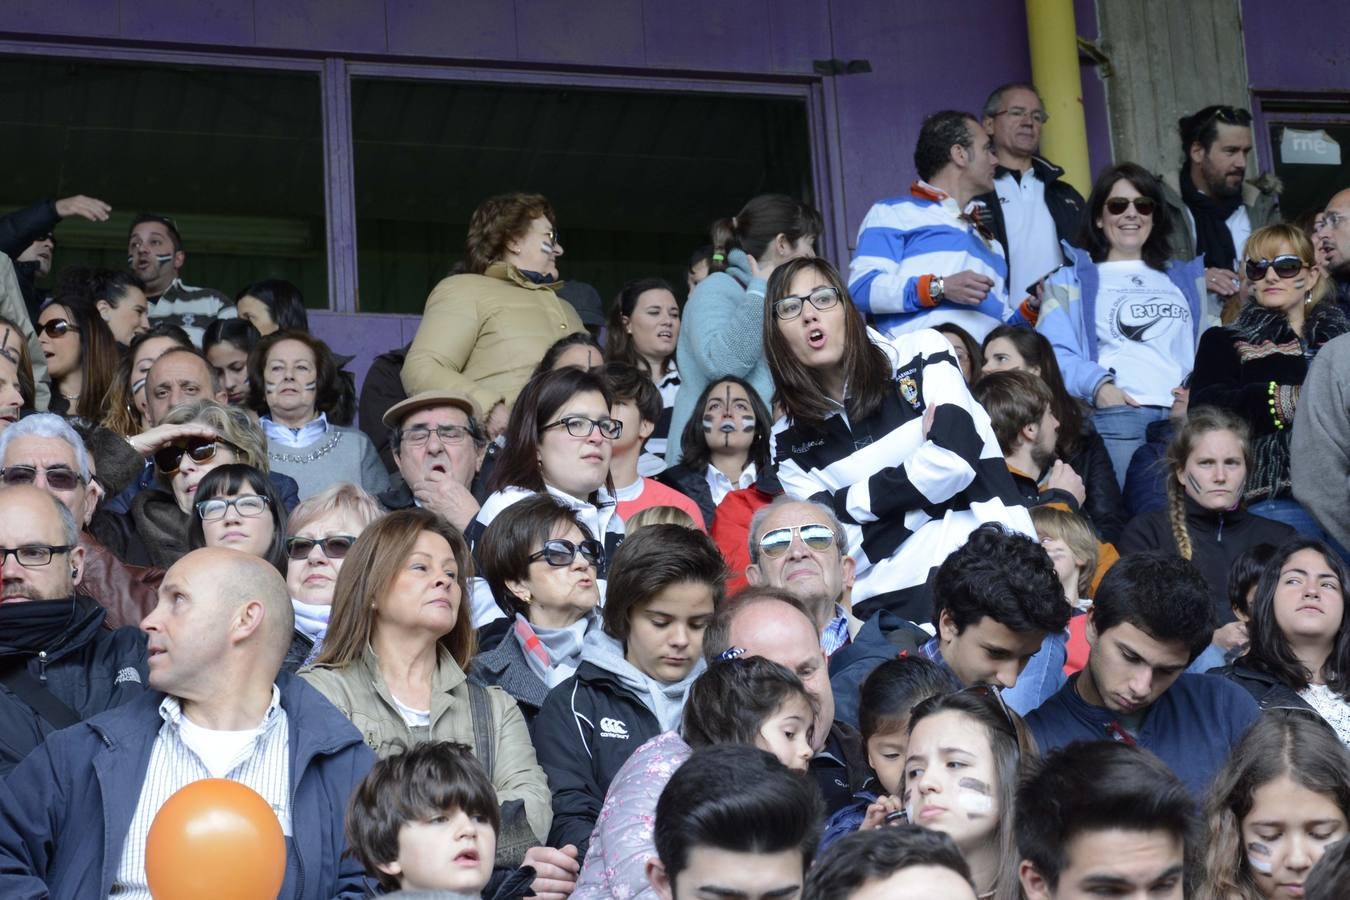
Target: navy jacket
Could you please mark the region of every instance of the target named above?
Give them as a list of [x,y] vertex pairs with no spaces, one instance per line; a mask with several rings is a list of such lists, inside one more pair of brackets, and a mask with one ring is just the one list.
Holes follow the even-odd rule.
[[547,775],[553,802],[553,820],[547,844],[556,848],[574,843],[584,858],[592,831],[613,777],[636,749],[662,731],[656,717],[632,690],[623,684],[616,675],[590,662],[582,662],[574,676],[551,690],[533,724],[533,736],[539,764]]
[[[136,701],[56,733],[16,769],[0,792],[0,895],[8,900],[81,900],[108,896],[120,861],[123,842],[134,814],[154,742],[163,721],[158,710],[164,694],[148,691]],[[287,839],[286,877],[278,897],[293,900],[366,897],[365,881],[360,864],[345,855],[347,848],[343,827],[346,802],[375,759],[352,724],[315,690],[299,678],[280,677],[281,704],[288,716],[293,836]]]
[[[1226,679],[1208,675],[1183,674],[1149,709],[1136,738],[1138,745],[1158,756],[1186,785],[1198,801],[1205,797],[1212,779],[1261,710],[1247,692]],[[1096,741],[1115,737],[1111,725],[1118,717],[1113,711],[1087,703],[1076,691],[1077,675],[1072,676],[1058,692],[1025,718],[1043,754],[1077,741]]]
[[[139,629],[128,627],[111,630],[105,627],[106,611],[93,600],[79,594],[73,599],[74,609],[71,626],[44,651],[45,659],[32,652],[21,652],[10,643],[14,635],[0,634],[0,665],[9,665],[21,658],[30,675],[83,720],[134,700],[146,691],[146,636]],[[6,776],[54,730],[52,725],[9,689],[0,687],[0,776]]]
[[851,642],[835,651],[829,658],[829,677],[835,703],[835,720],[845,723],[855,729],[859,727],[859,715],[860,689],[863,682],[881,663],[896,658],[903,652],[914,654],[929,639],[929,635],[916,625],[886,610],[880,610],[865,622]]

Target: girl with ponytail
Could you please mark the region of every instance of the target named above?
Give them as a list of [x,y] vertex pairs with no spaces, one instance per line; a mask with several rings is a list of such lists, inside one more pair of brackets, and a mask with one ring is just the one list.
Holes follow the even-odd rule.
[[[772,403],[773,382],[763,350],[764,297],[768,278],[775,267],[793,258],[815,256],[815,242],[823,230],[820,214],[808,204],[781,194],[764,194],[753,198],[734,216],[717,220],[711,227],[712,254],[708,276],[694,288],[685,306],[676,355],[681,382],[667,435],[682,435],[702,393],[712,383],[729,375],[751,383],[766,407]],[[672,441],[665,454],[668,467],[681,461],[682,449]]]
[[[1218,622],[1233,623],[1235,618],[1227,596],[1228,573],[1234,560],[1247,549],[1259,543],[1281,544],[1294,533],[1290,526],[1251,514],[1241,503],[1250,465],[1247,423],[1232,413],[1212,407],[1193,408],[1187,420],[1177,430],[1166,453],[1168,508],[1139,515],[1126,526],[1117,547],[1122,555],[1149,550],[1175,554],[1194,563],[1208,583]],[[1234,646],[1246,639],[1238,625],[1216,631],[1215,642],[1227,649],[1230,639]]]

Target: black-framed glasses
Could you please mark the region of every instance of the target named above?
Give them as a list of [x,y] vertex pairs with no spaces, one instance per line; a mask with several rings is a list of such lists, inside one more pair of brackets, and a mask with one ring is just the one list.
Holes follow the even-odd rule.
[[5,486],[35,484],[39,470],[43,472],[47,487],[57,491],[73,490],[86,481],[79,473],[69,468],[43,468],[27,465],[14,465],[0,469],[0,480]]
[[836,538],[833,528],[826,524],[808,523],[794,526],[774,529],[765,533],[759,540],[759,550],[764,557],[772,559],[780,557],[787,552],[792,542],[794,534],[800,534],[803,543],[807,548],[817,552],[827,550],[834,546]]
[[400,442],[412,446],[422,446],[428,442],[431,434],[435,433],[444,445],[460,445],[468,438],[474,438],[474,433],[466,427],[451,424],[431,427],[425,426],[415,426],[409,429],[400,431]]
[[622,423],[617,420],[607,417],[595,419],[577,415],[569,415],[545,426],[540,430],[546,430],[560,426],[565,428],[570,436],[578,438],[588,438],[598,427],[603,437],[613,440],[618,438],[622,432]]
[[30,544],[14,548],[0,547],[0,567],[2,567],[9,556],[13,555],[17,562],[25,568],[34,568],[46,566],[50,563],[54,555],[67,553],[72,549],[72,545],[50,545]]
[[530,562],[542,560],[551,567],[562,568],[572,565],[578,553],[589,564],[599,568],[604,556],[603,546],[597,540],[589,539],[576,543],[563,539],[551,539],[544,542],[541,549],[527,557]]
[[69,332],[79,332],[80,328],[64,318],[54,318],[37,326],[37,330],[43,333],[49,338],[57,338],[62,336]]
[[1305,266],[1304,261],[1298,256],[1294,254],[1284,254],[1271,259],[1264,259],[1256,260],[1248,258],[1245,262],[1246,277],[1253,282],[1263,279],[1266,275],[1268,270],[1273,268],[1277,276],[1282,279],[1289,279],[1297,276]]
[[995,118],[1006,115],[1014,119],[1029,119],[1035,122],[1043,125],[1048,121],[1049,115],[1042,110],[1030,110],[1020,107],[1012,107],[992,114],[991,118]]
[[244,495],[233,498],[215,498],[199,501],[195,505],[199,517],[204,521],[215,521],[223,518],[232,506],[239,516],[252,518],[263,514],[270,506],[269,498],[259,495]]
[[213,459],[220,448],[236,449],[232,443],[219,439],[197,438],[188,438],[182,443],[169,445],[155,452],[153,456],[155,466],[163,475],[170,476],[178,472],[184,455],[188,455],[196,464],[204,464]]
[[1112,197],[1105,201],[1105,208],[1110,214],[1119,216],[1125,213],[1131,205],[1140,216],[1149,217],[1153,215],[1156,207],[1155,201],[1148,197],[1139,196],[1134,198]]
[[343,559],[348,553],[356,541],[356,537],[351,535],[331,535],[324,538],[291,537],[286,540],[286,548],[289,559],[302,560],[307,559],[314,547],[319,546],[324,556],[331,560]]
[[773,305],[774,316],[780,320],[793,320],[802,314],[805,303],[809,302],[818,311],[828,310],[838,305],[840,298],[839,292],[834,287],[822,286],[805,296],[788,295],[776,301]]

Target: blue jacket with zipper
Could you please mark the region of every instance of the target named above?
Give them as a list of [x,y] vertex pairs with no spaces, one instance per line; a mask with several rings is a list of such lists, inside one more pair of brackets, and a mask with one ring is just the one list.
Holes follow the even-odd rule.
[[[8,900],[78,900],[109,896],[157,735],[163,722],[158,709],[165,695],[151,690],[131,703],[55,733],[17,767],[0,788],[0,895]],[[293,900],[366,897],[366,884],[360,864],[347,855],[343,824],[347,800],[375,760],[357,730],[322,695],[300,679],[283,676],[277,682],[288,719],[293,836],[287,838],[286,876],[278,897]]]

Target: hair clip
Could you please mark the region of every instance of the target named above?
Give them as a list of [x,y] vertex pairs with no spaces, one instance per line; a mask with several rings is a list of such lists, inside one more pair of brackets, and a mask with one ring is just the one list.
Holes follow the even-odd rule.
[[748,652],[745,648],[736,646],[731,646],[718,655],[718,661],[725,661],[735,659],[746,655]]
[[720,262],[725,261],[726,257],[725,254],[719,252],[715,253],[711,257],[713,261]]

